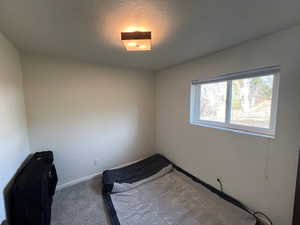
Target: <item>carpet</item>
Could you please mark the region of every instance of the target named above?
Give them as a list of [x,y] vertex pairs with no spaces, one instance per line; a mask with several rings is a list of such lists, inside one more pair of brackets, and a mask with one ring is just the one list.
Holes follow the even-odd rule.
[[103,201],[101,191],[102,187],[101,181],[101,177],[98,176],[88,181],[57,191],[54,197],[52,209],[51,225],[110,225],[109,220],[107,216],[105,207]]

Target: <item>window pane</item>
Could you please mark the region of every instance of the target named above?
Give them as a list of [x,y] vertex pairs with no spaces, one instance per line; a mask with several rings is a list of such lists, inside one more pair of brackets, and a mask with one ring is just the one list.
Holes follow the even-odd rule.
[[271,106],[272,101],[273,79],[274,75],[267,75],[269,76],[264,76],[249,78],[234,80],[232,82],[232,87],[231,110],[231,124],[243,125],[247,126],[265,128],[270,128]]
[[204,84],[201,85],[200,102],[200,119],[210,121],[225,122],[226,100],[227,87],[227,83],[226,81],[224,82],[218,82],[214,83]]

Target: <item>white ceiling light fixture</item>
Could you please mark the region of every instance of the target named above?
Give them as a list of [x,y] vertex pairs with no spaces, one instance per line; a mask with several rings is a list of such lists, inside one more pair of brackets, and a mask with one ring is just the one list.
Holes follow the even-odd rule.
[[132,32],[121,32],[121,39],[127,51],[149,51],[152,49],[151,38],[151,31],[136,31]]

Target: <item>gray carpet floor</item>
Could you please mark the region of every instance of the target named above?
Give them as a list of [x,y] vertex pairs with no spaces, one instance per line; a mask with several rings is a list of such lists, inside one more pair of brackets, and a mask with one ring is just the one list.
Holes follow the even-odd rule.
[[101,193],[101,177],[96,177],[88,181],[57,191],[54,197],[52,208],[52,214],[51,225],[110,225],[105,209]]

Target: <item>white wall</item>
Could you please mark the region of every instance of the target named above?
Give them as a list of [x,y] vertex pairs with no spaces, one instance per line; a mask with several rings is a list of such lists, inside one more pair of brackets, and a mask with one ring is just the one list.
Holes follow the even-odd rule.
[[29,128],[30,145],[33,152],[49,149],[53,150],[59,178],[59,184],[64,184],[114,166],[151,154],[154,149],[154,116],[155,80],[153,74],[146,72],[82,63],[61,58],[24,54],[22,58],[24,77],[25,98]]
[[[25,95],[31,148],[32,152],[50,149],[54,151],[60,182],[62,184],[138,158],[149,154],[153,151],[155,123],[154,112],[156,108],[156,143],[158,151],[203,180],[217,187],[216,177],[220,175],[223,179],[225,191],[255,209],[263,211],[270,215],[276,225],[291,225],[297,162],[297,155],[300,142],[300,44],[300,27],[295,27],[212,55],[159,72],[156,77],[156,107],[154,107],[155,85],[153,74],[146,72],[81,63],[60,58],[27,54],[22,55]],[[189,109],[189,90],[191,80],[210,78],[221,74],[277,64],[281,65],[281,74],[277,131],[276,139],[269,139],[190,125],[188,121]],[[0,34],[0,114],[1,118],[0,135],[0,189],[2,190],[28,153],[26,126],[22,88],[22,77],[18,52]],[[0,222],[4,215],[2,196],[0,202]]]
[[[292,218],[297,162],[297,156],[300,140],[300,26],[243,44],[242,45],[162,71],[157,74],[156,109],[157,120],[156,125],[156,139],[158,151],[164,154],[185,169],[207,182],[217,187],[216,177],[221,176],[223,179],[225,191],[257,210],[261,210],[270,215],[276,225],[290,225]],[[271,65],[281,65],[281,72],[278,119],[276,139],[270,139],[197,126],[189,125],[189,95],[191,80],[212,78],[217,75],[246,70]]]
[[5,217],[5,213],[3,195],[3,190],[10,180],[12,178],[24,159],[28,156],[29,152],[27,136],[27,126],[25,116],[24,98],[22,84],[22,75],[20,61],[18,52],[8,40],[0,33],[0,116],[1,120],[0,131],[0,203],[0,223]]

